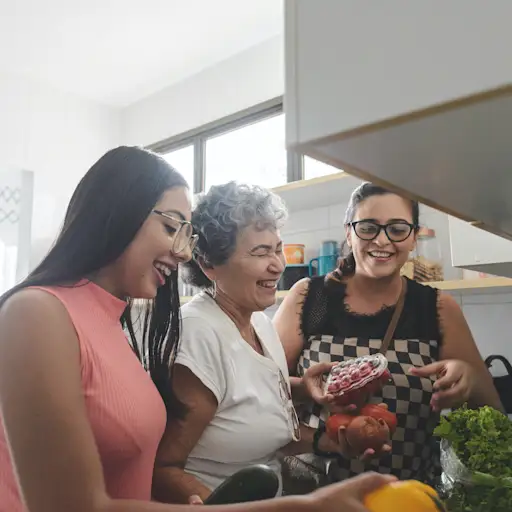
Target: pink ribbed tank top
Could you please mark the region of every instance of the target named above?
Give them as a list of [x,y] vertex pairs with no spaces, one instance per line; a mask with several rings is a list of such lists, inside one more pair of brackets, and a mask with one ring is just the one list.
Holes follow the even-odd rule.
[[[80,346],[83,394],[89,419],[100,455],[108,493],[113,498],[150,500],[153,469],[157,447],[164,431],[166,422],[166,411],[162,400],[152,381],[131,349],[120,323],[120,317],[127,304],[89,281],[73,287],[55,287],[41,288],[59,299],[65,306],[77,332]],[[0,512],[24,512],[8,453],[3,426],[0,422]]]

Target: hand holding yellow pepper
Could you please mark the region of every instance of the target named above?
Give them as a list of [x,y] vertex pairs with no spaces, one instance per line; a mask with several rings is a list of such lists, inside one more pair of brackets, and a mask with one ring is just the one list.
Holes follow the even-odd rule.
[[432,487],[414,480],[409,480],[390,483],[379,488],[366,496],[364,500],[365,507],[371,512],[447,512],[438,495]]

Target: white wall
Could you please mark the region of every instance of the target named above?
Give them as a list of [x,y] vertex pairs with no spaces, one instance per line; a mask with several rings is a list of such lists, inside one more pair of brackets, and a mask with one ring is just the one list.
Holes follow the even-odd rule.
[[119,113],[114,109],[20,78],[0,74],[0,168],[24,169],[34,172],[34,195],[32,237],[32,264],[36,263],[45,252],[59,228],[71,193],[82,176],[101,155],[119,142]]
[[167,88],[125,109],[122,114],[121,136],[124,143],[148,145],[185,132],[284,94],[284,58],[282,37],[278,36],[203,71],[177,84]]

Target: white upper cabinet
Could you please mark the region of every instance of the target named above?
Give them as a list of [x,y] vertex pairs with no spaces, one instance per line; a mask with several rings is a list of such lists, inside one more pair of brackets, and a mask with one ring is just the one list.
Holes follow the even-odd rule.
[[478,222],[483,229],[512,239],[512,41],[512,0],[466,0],[434,1],[389,0],[382,2],[366,0],[285,0],[286,28],[286,84],[285,103],[288,146],[361,178],[377,182],[461,219]]
[[512,241],[482,230],[456,218],[450,217],[449,222],[452,266],[507,277],[512,277]]

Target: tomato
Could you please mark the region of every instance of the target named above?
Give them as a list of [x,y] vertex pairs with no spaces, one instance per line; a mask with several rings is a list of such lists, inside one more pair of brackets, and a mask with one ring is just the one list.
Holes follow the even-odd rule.
[[387,425],[390,431],[392,436],[396,430],[397,424],[397,419],[396,415],[383,406],[374,404],[367,404],[361,408],[359,415],[369,416],[377,420],[382,419]]
[[347,414],[332,414],[328,419],[326,423],[326,432],[328,437],[335,442],[338,443],[338,432],[341,427],[347,427],[354,420],[356,416]]
[[371,512],[394,512],[398,511],[417,512],[445,512],[446,510],[435,490],[427,485],[417,481],[412,480],[408,480],[385,485],[370,493],[364,499],[364,506]]
[[390,434],[389,428],[383,419],[376,419],[369,416],[357,416],[349,425],[346,430],[346,442],[357,452],[362,454],[369,449],[379,452],[385,444],[389,442]]

